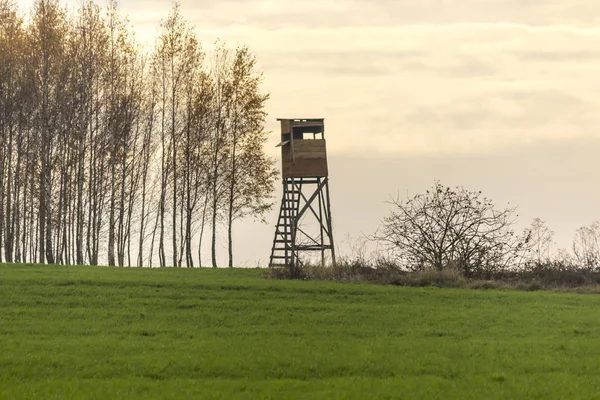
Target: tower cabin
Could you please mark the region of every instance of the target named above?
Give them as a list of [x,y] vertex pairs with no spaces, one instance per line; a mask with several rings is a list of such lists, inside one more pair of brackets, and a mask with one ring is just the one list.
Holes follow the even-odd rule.
[[299,118],[295,119],[278,119],[281,123],[281,142],[276,146],[281,147],[282,153],[282,171],[283,179],[293,178],[316,177],[327,177],[328,173],[326,149],[326,142],[324,136],[324,119],[308,119]]

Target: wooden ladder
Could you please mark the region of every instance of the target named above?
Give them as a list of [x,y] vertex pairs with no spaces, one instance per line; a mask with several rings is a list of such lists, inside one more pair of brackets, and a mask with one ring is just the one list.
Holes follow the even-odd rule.
[[296,186],[293,178],[284,179],[283,186],[283,192],[278,221],[275,232],[271,254],[270,258],[269,267],[288,267],[293,263],[296,258],[295,241],[297,217],[300,203],[300,190]]

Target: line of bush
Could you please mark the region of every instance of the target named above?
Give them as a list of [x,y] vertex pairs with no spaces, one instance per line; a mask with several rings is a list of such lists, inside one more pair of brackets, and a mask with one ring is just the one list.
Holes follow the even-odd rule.
[[[578,229],[574,238],[572,253],[564,249],[552,251],[554,234],[541,219],[537,218],[520,235],[514,228],[517,217],[514,206],[498,207],[480,191],[471,191],[461,187],[451,188],[436,182],[433,187],[408,199],[395,198],[389,201],[392,209],[375,234],[351,246],[353,256],[345,259],[333,266],[325,267],[307,262],[285,269],[270,270],[267,276],[275,278],[293,278],[347,282],[368,282],[393,285],[413,286],[465,287],[481,289],[500,288],[526,290],[553,289],[600,292],[600,223],[596,222],[589,226]],[[365,255],[367,242],[375,243],[379,251],[370,256]]]
[[317,280],[352,283],[371,283],[376,284],[421,287],[431,286],[449,288],[492,289],[519,290],[525,291],[550,290],[572,291],[586,293],[600,293],[600,271],[571,265],[556,261],[549,261],[545,263],[529,263],[516,270],[505,270],[492,273],[488,272],[466,276],[456,268],[448,266],[440,270],[433,268],[427,268],[416,271],[408,271],[392,261],[383,259],[370,262],[358,259],[351,260],[347,259],[339,262],[334,266],[324,266],[313,264],[305,264],[296,268],[293,277],[289,269],[277,268],[268,270],[264,277],[275,279],[284,279]]

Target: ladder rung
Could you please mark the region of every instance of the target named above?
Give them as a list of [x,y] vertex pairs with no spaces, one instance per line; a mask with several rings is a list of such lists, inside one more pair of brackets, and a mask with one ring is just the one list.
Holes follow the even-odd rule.
[[289,259],[292,257],[288,256],[281,256],[273,255],[272,254],[271,259]]

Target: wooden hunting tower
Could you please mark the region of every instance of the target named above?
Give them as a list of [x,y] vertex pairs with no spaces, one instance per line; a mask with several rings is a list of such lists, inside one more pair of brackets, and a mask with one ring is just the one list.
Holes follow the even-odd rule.
[[307,252],[320,252],[321,264],[325,263],[325,250],[331,251],[331,260],[335,265],[335,253],[331,220],[326,143],[324,135],[324,119],[278,119],[281,123],[281,141],[278,145],[282,153],[282,173],[283,193],[278,221],[276,227],[269,267],[288,267],[293,270],[298,265],[300,253]]

